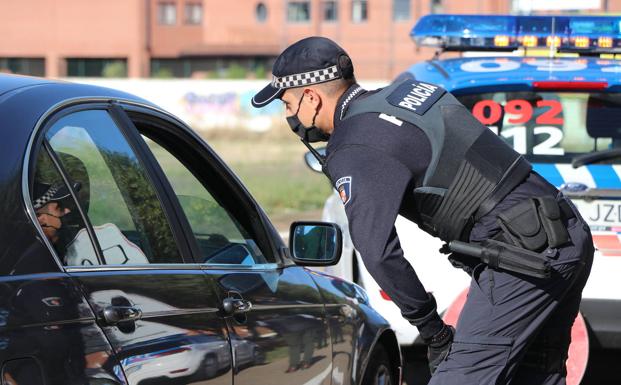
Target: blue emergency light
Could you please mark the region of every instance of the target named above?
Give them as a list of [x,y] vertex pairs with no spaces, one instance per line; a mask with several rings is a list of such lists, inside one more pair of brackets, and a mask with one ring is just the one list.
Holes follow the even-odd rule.
[[521,16],[499,15],[444,15],[438,14],[423,16],[414,27],[410,35],[418,45],[441,48],[446,51],[511,51],[521,48],[552,48],[562,52],[575,52],[587,54],[612,53],[621,53],[621,17],[603,16]]

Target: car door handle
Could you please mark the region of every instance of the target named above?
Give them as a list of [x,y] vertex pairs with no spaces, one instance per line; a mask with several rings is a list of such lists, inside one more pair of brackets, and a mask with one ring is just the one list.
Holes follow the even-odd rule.
[[129,306],[109,306],[104,308],[102,312],[105,322],[110,325],[115,325],[120,322],[129,321],[134,321],[140,319],[142,315],[142,311],[137,308]]
[[232,298],[230,297],[223,300],[223,309],[225,313],[230,315],[235,314],[245,313],[251,310],[253,304],[249,301],[237,298]]

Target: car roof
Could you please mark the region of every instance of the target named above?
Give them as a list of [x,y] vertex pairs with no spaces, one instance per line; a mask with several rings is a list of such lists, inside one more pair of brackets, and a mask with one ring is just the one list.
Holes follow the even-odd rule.
[[94,98],[100,98],[121,99],[146,104],[153,106],[153,104],[143,99],[131,94],[108,88],[98,86],[75,83],[67,81],[49,79],[34,77],[0,73],[0,113],[4,112],[5,105],[9,105],[13,98],[23,98],[22,94],[26,93],[28,98],[32,113],[36,114],[37,107],[50,107],[67,99]]
[[30,86],[40,85],[42,84],[51,83],[52,81],[45,79],[33,77],[25,76],[4,74],[0,74],[0,96],[14,90]]
[[534,82],[548,81],[595,82],[608,82],[608,91],[613,92],[621,91],[621,61],[590,57],[569,58],[525,57],[504,57],[491,55],[487,56],[434,59],[412,65],[407,71],[417,79],[428,81],[437,84],[450,91],[457,94],[464,93],[489,92],[493,90],[506,90],[511,88],[522,90],[531,88]]

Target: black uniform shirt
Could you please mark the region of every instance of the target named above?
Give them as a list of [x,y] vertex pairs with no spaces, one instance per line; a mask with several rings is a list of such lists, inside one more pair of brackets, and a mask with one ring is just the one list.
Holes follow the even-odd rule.
[[[373,94],[356,85],[352,85],[338,101],[334,119],[334,130],[327,145],[327,168],[334,186],[340,194],[345,206],[350,232],[354,245],[361,255],[367,269],[381,287],[392,299],[406,318],[414,319],[423,317],[433,311],[433,304],[412,267],[404,257],[394,225],[398,213],[416,222],[416,213],[413,202],[413,190],[421,185],[426,170],[431,160],[431,145],[423,131],[415,125],[384,114],[366,113],[343,119],[349,105],[354,100]],[[529,177],[474,226],[471,235],[472,241],[485,239],[499,231],[495,220],[498,212],[513,205],[526,197],[553,193],[557,190],[534,172]]]

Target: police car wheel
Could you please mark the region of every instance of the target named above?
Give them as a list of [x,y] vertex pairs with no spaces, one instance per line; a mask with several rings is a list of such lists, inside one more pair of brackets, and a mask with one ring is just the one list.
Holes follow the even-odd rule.
[[218,369],[217,364],[218,364],[216,356],[212,354],[208,354],[203,360],[202,362],[204,377],[205,375],[205,379],[209,379],[214,377],[217,375]]
[[377,345],[373,351],[369,360],[362,383],[362,385],[396,385],[389,357],[385,349],[382,345]]

